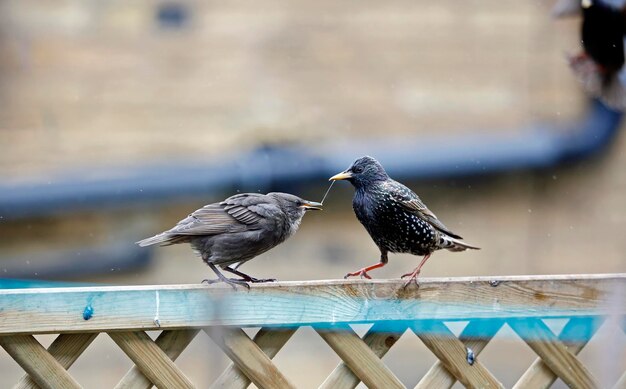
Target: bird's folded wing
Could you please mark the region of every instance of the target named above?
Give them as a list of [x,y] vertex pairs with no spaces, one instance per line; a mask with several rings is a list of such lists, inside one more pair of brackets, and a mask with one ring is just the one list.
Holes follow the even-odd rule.
[[267,220],[266,217],[281,211],[276,205],[268,202],[267,196],[260,194],[250,194],[249,193],[232,196],[220,203],[210,204],[203,207],[192,213],[186,218],[182,220],[172,229],[168,232],[175,234],[184,235],[213,235],[223,233],[237,232],[257,229],[261,223]]
[[433,212],[429,210],[419,197],[407,187],[406,190],[395,190],[391,191],[391,196],[407,210],[429,223],[436,229],[456,239],[462,239],[461,237],[448,229],[436,216]]
[[279,215],[283,213],[273,198],[267,195],[254,193],[245,193],[229,197],[220,204],[224,206],[225,211],[231,216],[241,223],[247,224],[249,226],[253,226],[257,224],[274,220]]
[[261,222],[264,217],[270,216],[271,211],[277,211],[278,208],[266,195],[253,193],[244,193],[232,196],[220,203],[224,208],[225,211],[239,222],[248,225],[253,225]]
[[218,204],[209,204],[197,210],[184,219],[177,223],[178,224],[167,233],[179,235],[212,235],[229,232],[243,231],[247,229],[247,225],[238,221],[227,213],[222,205]]

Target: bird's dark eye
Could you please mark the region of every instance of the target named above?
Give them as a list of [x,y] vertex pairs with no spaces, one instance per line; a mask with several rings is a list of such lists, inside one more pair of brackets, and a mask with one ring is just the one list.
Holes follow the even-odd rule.
[[362,167],[358,166],[357,166],[352,169],[352,170],[354,173],[358,173],[357,174],[362,172],[363,171]]

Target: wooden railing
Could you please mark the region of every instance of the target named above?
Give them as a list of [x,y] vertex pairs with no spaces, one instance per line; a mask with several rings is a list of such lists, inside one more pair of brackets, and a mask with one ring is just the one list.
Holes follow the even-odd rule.
[[[27,372],[17,384],[17,388],[80,388],[79,384],[67,370],[100,333],[106,333],[135,364],[121,380],[117,388],[190,388],[195,386],[175,364],[176,359],[200,331],[205,331],[233,362],[213,383],[213,387],[245,388],[252,382],[261,388],[294,388],[271,360],[300,326],[311,326],[342,360],[322,384],[320,388],[354,388],[361,381],[371,388],[405,388],[381,359],[407,329],[416,334],[438,360],[420,380],[415,388],[450,388],[457,380],[468,387],[502,387],[500,381],[481,362],[479,354],[506,322],[539,356],[516,383],[515,388],[547,388],[559,377],[570,387],[583,388],[599,387],[598,381],[576,356],[607,317],[622,318],[626,315],[626,274],[602,275],[421,279],[419,289],[414,284],[403,289],[403,281],[393,280],[289,282],[255,285],[250,289],[200,285],[106,287],[0,290],[0,345]],[[557,337],[542,320],[549,318],[567,318],[568,322]],[[457,339],[443,321],[470,321]],[[33,334],[59,334],[47,350],[33,336]],[[374,323],[361,339],[349,325],[357,323]],[[244,327],[261,327],[252,340],[244,331]],[[155,341],[146,334],[147,330],[162,330]],[[626,374],[615,385],[622,388],[626,383]]]

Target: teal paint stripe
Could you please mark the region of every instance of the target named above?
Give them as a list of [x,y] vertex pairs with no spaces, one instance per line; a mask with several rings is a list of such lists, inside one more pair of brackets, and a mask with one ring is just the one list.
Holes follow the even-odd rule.
[[36,288],[48,288],[71,287],[78,287],[95,286],[91,283],[69,282],[38,280],[16,279],[8,279],[0,278],[0,289],[13,289]]

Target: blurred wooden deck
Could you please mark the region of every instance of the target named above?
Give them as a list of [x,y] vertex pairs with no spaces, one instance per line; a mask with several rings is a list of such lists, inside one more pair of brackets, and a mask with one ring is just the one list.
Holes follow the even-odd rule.
[[564,52],[577,52],[576,21],[552,21],[549,16],[549,4],[516,1],[418,2],[302,2],[182,2],[190,14],[189,25],[179,30],[160,30],[155,17],[159,3],[146,1],[101,3],[69,0],[55,6],[39,0],[1,3],[0,8],[0,75],[0,144],[7,145],[0,155],[0,173],[7,178],[43,177],[48,173],[72,167],[96,165],[115,166],[167,159],[215,157],[263,142],[302,141],[312,145],[332,137],[368,137],[414,133],[472,133],[476,128],[485,132],[519,128],[540,120],[559,120],[579,113],[583,96],[565,64]]

